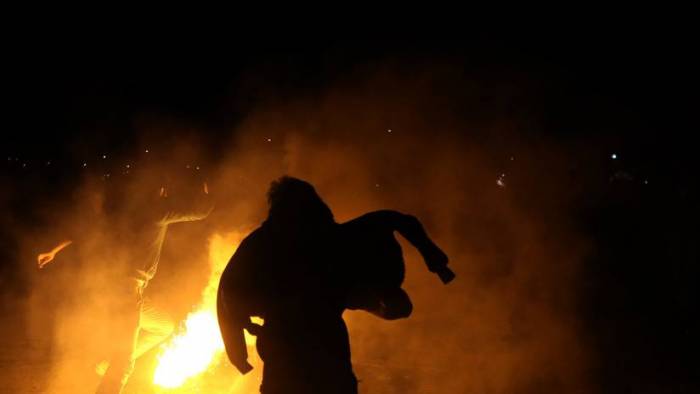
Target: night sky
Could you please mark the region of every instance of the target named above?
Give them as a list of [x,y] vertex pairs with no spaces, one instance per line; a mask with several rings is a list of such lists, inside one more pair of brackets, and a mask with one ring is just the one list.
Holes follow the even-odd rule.
[[[692,392],[700,385],[698,294],[698,159],[694,137],[697,122],[687,118],[696,88],[690,41],[673,35],[624,31],[616,34],[536,35],[500,39],[474,38],[406,41],[392,40],[289,42],[232,40],[221,46],[153,42],[137,50],[132,47],[70,44],[14,48],[4,56],[3,88],[5,95],[0,172],[3,187],[13,191],[3,198],[3,222],[15,227],[2,229],[2,261],[0,283],[5,294],[18,296],[29,292],[22,270],[17,269],[19,250],[14,231],[32,232],[44,225],[33,208],[47,204],[78,183],[82,164],[100,165],[101,156],[128,157],[141,147],[140,124],[177,124],[192,130],[213,161],[225,158],[227,136],[251,109],[320,94],[326,86],[381,69],[387,62],[399,68],[442,63],[464,71],[465,78],[483,83],[477,111],[463,116],[475,120],[516,114],[535,125],[524,132],[529,140],[577,141],[583,153],[569,164],[570,179],[562,179],[562,188],[574,182],[585,189],[573,219],[578,229],[592,240],[593,251],[586,261],[579,283],[581,294],[579,308],[599,358],[592,376],[601,392]],[[477,138],[491,139],[485,130]]]

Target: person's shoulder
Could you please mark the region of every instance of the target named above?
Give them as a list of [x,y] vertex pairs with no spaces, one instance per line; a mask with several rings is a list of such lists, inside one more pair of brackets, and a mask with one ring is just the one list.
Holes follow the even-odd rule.
[[394,210],[383,209],[369,212],[362,215],[349,221],[342,223],[343,226],[349,226],[360,225],[369,222],[385,222],[391,220],[399,219],[406,216],[406,215],[398,211]]
[[253,248],[258,248],[262,246],[266,237],[266,232],[263,226],[257,228],[250,233],[245,237],[244,237],[239,246],[237,250]]

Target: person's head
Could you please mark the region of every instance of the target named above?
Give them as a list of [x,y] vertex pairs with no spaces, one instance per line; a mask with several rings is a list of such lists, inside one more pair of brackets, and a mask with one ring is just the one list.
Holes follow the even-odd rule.
[[325,224],[334,222],[333,215],[330,209],[323,201],[311,184],[300,179],[287,176],[284,176],[272,182],[267,194],[269,209],[269,218],[274,221],[293,222],[299,221],[305,224]]

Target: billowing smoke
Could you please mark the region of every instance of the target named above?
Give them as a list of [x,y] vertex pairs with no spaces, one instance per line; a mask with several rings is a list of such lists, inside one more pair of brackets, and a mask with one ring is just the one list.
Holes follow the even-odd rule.
[[[388,208],[416,215],[447,254],[458,279],[446,287],[425,268],[418,254],[403,242],[407,267],[406,289],[415,304],[410,319],[388,322],[358,311],[345,314],[351,333],[353,360],[363,393],[542,393],[589,392],[587,339],[578,315],[577,276],[587,245],[571,221],[579,189],[563,159],[577,153],[574,144],[544,138],[527,97],[528,83],[515,78],[510,86],[487,79],[477,83],[455,67],[398,67],[394,65],[341,79],[321,92],[284,101],[262,103],[233,128],[216,134],[220,154],[212,155],[196,136],[207,136],[210,130],[188,129],[157,120],[140,123],[139,155],[120,155],[120,173],[90,172],[74,193],[42,212],[51,229],[25,237],[25,250],[37,252],[74,233],[91,244],[80,248],[75,260],[41,270],[26,270],[32,281],[29,324],[33,337],[50,339],[52,346],[47,358],[46,392],[90,392],[98,380],[93,370],[105,343],[109,342],[107,326],[112,276],[130,253],[128,242],[113,238],[114,229],[125,229],[150,214],[148,200],[165,186],[182,205],[196,204],[205,181],[216,210],[202,223],[175,225],[168,236],[158,274],[148,292],[178,321],[192,308],[207,278],[206,249],[210,234],[253,230],[266,216],[265,192],[271,181],[285,173],[313,183],[340,223],[372,210]],[[99,196],[106,190],[112,192],[119,184],[121,209],[107,212]],[[134,384],[148,384],[147,379],[136,374]]]

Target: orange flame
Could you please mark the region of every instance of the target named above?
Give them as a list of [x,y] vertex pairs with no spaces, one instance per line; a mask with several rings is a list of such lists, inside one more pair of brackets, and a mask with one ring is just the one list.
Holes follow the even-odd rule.
[[[204,372],[212,368],[223,359],[224,345],[219,330],[216,312],[216,295],[220,277],[230,257],[234,252],[241,239],[240,233],[233,233],[226,236],[216,234],[210,239],[209,250],[209,261],[211,268],[211,274],[207,285],[202,293],[202,300],[197,309],[189,314],[184,324],[183,331],[163,345],[153,377],[153,384],[168,389],[180,387],[188,381],[202,376]],[[254,345],[254,337],[247,336],[246,340],[249,345]]]

